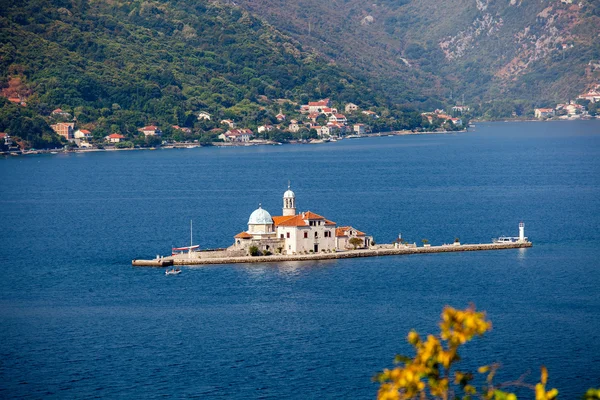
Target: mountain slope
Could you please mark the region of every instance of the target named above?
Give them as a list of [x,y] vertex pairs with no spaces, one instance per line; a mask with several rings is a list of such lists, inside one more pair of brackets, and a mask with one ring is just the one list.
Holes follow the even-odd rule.
[[[379,100],[365,83],[324,60],[315,52],[306,50],[297,42],[239,8],[206,1],[115,1],[57,0],[4,1],[0,14],[0,62],[3,92],[13,90],[5,96],[20,96],[27,101],[29,108],[46,117],[57,106],[72,113],[80,123],[93,123],[101,134],[116,131],[131,133],[147,123],[177,124],[189,127],[195,120],[194,112],[203,110],[225,117],[235,115],[236,119],[255,121],[265,115],[265,99],[287,98],[298,101],[333,96],[339,101],[360,99],[366,104],[376,104]],[[10,125],[5,119],[0,125],[0,131],[11,130]],[[21,83],[12,89],[11,82],[17,80]],[[19,107],[5,102],[6,107]]]
[[421,94],[425,96],[466,97],[467,102],[484,102],[500,98],[528,100],[534,102],[559,101],[574,97],[600,78],[600,70],[589,65],[591,60],[600,59],[600,3],[596,0],[583,0],[576,4],[569,0],[534,1],[450,0],[441,3],[436,0],[382,0],[378,2],[364,2],[357,0],[305,1],[239,0],[242,6],[261,15],[302,42],[326,54],[342,66],[378,82],[380,88],[388,88],[390,95],[398,101],[412,100]]

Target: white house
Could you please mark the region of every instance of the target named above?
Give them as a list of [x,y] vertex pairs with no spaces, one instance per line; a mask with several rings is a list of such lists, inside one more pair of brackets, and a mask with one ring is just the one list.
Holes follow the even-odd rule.
[[224,140],[228,142],[249,142],[252,136],[253,136],[253,132],[249,129],[232,129],[218,136],[219,138]]
[[343,227],[339,232],[335,223],[320,215],[310,211],[297,213],[295,193],[288,186],[288,190],[284,194],[282,216],[272,216],[260,206],[250,216],[247,230],[234,236],[234,245],[229,248],[232,250],[247,249],[251,246],[255,246],[262,251],[281,252],[285,254],[314,253],[347,250],[354,247],[347,242],[353,237],[363,238],[363,245],[358,247],[369,247],[373,238],[351,227]]
[[236,123],[233,121],[231,120],[225,119],[220,121],[220,124],[224,124],[228,126],[228,127],[232,129],[236,128]]
[[366,110],[367,111],[362,111],[362,114],[366,115],[372,118],[376,118],[375,119],[379,118],[379,117],[376,113],[372,111]]
[[288,128],[289,131],[295,133],[299,131],[300,130],[300,126],[298,123],[298,121],[293,119],[293,120],[290,121],[290,124]]
[[74,132],[74,138],[77,139],[90,140],[92,137],[92,135],[90,131],[85,129],[79,129]]
[[345,124],[347,121],[345,115],[341,114],[332,114],[329,118],[329,122],[341,124]]
[[139,128],[138,131],[142,132],[146,137],[149,136],[160,136],[162,135],[162,131],[157,126],[151,125],[150,126],[146,126],[142,128]]
[[350,226],[345,226],[336,228],[336,247],[339,249],[353,249],[354,245],[349,242],[353,238],[357,238],[361,240],[363,244],[357,245],[357,248],[365,248],[369,246],[373,240],[372,236],[368,236],[364,233]]
[[113,133],[105,137],[105,140],[109,142],[110,143],[118,143],[124,140],[125,138],[126,137],[122,135],[117,133]]
[[330,100],[328,99],[324,99],[314,102],[309,102],[308,107],[308,112],[311,113],[321,113],[324,108],[326,108],[330,107]]
[[535,118],[539,118],[538,119],[551,117],[555,115],[554,109],[550,108],[537,108],[534,110]]
[[198,120],[211,120],[211,116],[208,112],[202,111],[198,113]]
[[274,128],[274,126],[270,125],[262,125],[257,127],[257,131],[258,133],[269,132],[273,130]]
[[353,127],[354,134],[355,133],[359,135],[362,135],[366,133],[366,125],[361,123],[357,124],[354,124]]
[[352,103],[347,103],[345,107],[345,112],[350,113],[358,110],[358,106],[356,104]]

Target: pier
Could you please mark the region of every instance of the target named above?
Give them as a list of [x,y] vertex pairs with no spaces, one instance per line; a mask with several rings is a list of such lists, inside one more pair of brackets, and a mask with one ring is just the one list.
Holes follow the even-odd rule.
[[332,252],[312,253],[308,254],[257,256],[237,256],[205,258],[194,256],[201,252],[182,254],[175,256],[160,257],[150,260],[140,260],[136,259],[132,261],[132,266],[149,267],[163,267],[175,265],[203,265],[249,263],[285,262],[294,261],[304,261],[323,260],[401,255],[441,253],[454,252],[481,251],[526,248],[533,246],[529,240],[509,243],[462,244],[458,245],[453,244],[437,246],[419,247],[385,245],[377,246],[367,249],[362,249]]

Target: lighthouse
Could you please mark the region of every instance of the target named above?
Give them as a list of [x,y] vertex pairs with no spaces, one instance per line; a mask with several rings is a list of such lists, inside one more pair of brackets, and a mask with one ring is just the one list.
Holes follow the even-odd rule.
[[520,222],[519,225],[519,242],[523,242],[526,241],[525,235],[524,232],[524,222]]

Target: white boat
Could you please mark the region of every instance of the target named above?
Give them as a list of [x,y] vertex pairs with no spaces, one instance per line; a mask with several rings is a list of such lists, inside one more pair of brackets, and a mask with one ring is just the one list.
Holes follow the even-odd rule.
[[[516,243],[520,241],[520,238],[518,237],[510,237],[503,236],[493,239],[493,243]],[[526,236],[524,239],[526,241],[528,240]]]
[[174,268],[170,269],[167,269],[165,272],[165,274],[166,276],[171,275],[177,275],[181,273],[181,270],[178,268]]

